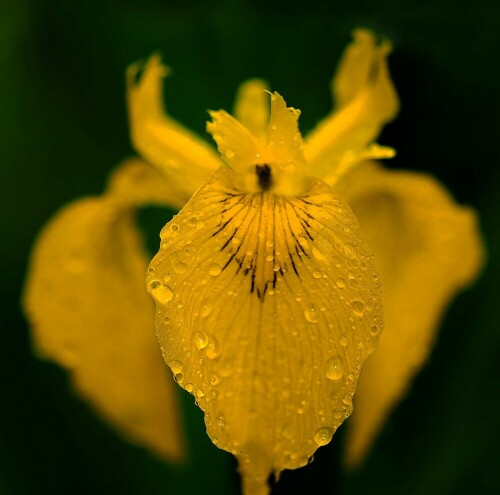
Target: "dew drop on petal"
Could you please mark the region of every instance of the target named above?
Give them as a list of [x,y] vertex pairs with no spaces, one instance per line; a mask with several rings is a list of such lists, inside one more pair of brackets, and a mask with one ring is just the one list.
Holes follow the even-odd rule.
[[319,317],[318,313],[314,304],[310,304],[309,307],[304,310],[304,315],[307,321],[311,323],[317,323],[319,319]]
[[354,313],[358,316],[363,316],[364,312],[364,302],[358,299],[351,301],[351,307]]
[[223,416],[220,416],[216,418],[216,423],[219,430],[224,431],[224,430],[226,426],[225,420]]
[[346,283],[344,279],[343,278],[339,278],[336,282],[337,287],[341,288],[345,288],[346,287]]
[[313,245],[311,250],[314,257],[319,260],[322,261],[326,260],[326,258],[323,254],[317,247]]
[[332,428],[326,427],[321,427],[316,431],[314,435],[314,439],[315,443],[319,446],[323,446],[329,443],[333,437],[334,431]]
[[201,350],[207,347],[209,340],[207,334],[203,332],[196,332],[193,337],[196,347]]
[[167,364],[169,364],[169,366],[174,374],[182,373],[183,367],[181,362],[177,360],[174,360]]
[[209,274],[214,277],[220,275],[221,271],[222,271],[220,265],[216,263],[214,263],[210,265],[209,270]]
[[221,348],[219,342],[214,338],[216,337],[209,337],[205,352],[206,356],[210,359],[214,359],[218,357],[219,356],[221,352]]
[[149,284],[150,293],[157,302],[161,304],[164,304],[172,300],[173,296],[173,292],[171,288],[166,285],[162,284],[160,280],[152,280]]
[[327,377],[331,380],[338,380],[342,378],[344,371],[342,361],[339,357],[331,357],[326,363],[326,369],[325,373]]
[[212,305],[209,301],[205,300],[206,301],[203,301],[201,305],[200,316],[203,318],[205,318],[209,316],[212,311],[213,306]]

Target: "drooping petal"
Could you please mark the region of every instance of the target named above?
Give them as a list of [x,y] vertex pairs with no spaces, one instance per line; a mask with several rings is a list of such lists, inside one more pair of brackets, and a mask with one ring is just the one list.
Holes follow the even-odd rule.
[[242,124],[255,136],[264,141],[267,139],[267,125],[269,121],[269,105],[268,86],[263,80],[256,79],[246,81],[239,87],[235,103],[234,114],[237,120]]
[[[68,370],[75,389],[116,429],[129,439],[146,446],[161,456],[171,460],[180,460],[184,451],[172,381],[165,369],[154,334],[153,306],[143,284],[147,261],[133,218],[133,202],[146,202],[149,189],[149,202],[161,201],[161,181],[150,182],[155,172],[150,166],[136,159],[125,163],[112,180],[111,192],[102,197],[82,199],[63,208],[44,229],[34,247],[24,298],[24,307],[32,329],[34,346],[41,356],[56,362]],[[133,180],[138,185],[135,198],[128,187]]]
[[394,118],[399,108],[399,104],[396,92],[389,75],[387,64],[387,57],[391,49],[390,43],[384,41],[377,45],[375,37],[370,31],[361,29],[354,32],[354,41],[345,51],[332,85],[336,104],[335,110],[318,125],[307,138],[304,151],[306,158],[310,163],[310,173],[323,179],[328,183],[332,184],[352,166],[368,158],[383,158],[391,155],[389,148],[380,156],[380,148],[369,147],[377,137],[385,124]]
[[107,194],[123,205],[135,206],[152,205],[158,205],[175,207],[180,209],[186,202],[186,196],[184,192],[178,190],[175,183],[168,179],[154,166],[138,158],[130,158],[114,171],[110,178]]
[[367,355],[373,350],[383,325],[378,280],[373,267],[373,258],[362,239],[356,219],[343,200],[321,181],[314,179],[302,196],[289,198],[271,193],[246,193],[232,188],[231,169],[223,167],[211,177],[161,233],[161,248],[148,269],[148,287],[157,304],[156,329],[164,358],[181,386],[193,395],[204,412],[208,433],[215,444],[238,457],[246,495],[268,493],[266,482],[269,473],[303,466],[318,447],[329,442],[336,429],[350,413],[358,374]]
[[356,465],[362,461],[382,425],[398,401],[405,395],[412,379],[426,360],[432,348],[440,320],[447,305],[457,292],[472,282],[481,267],[484,255],[475,213],[469,208],[457,205],[443,187],[430,176],[408,172],[391,172],[375,164],[368,164],[354,171],[348,178],[349,187],[343,193],[357,217],[369,246],[374,250],[376,265],[382,281],[385,322],[385,330],[376,353],[367,360],[360,379],[355,400],[355,412],[349,422],[346,458],[347,464]]
[[146,64],[138,83],[135,81],[142,66],[138,64],[132,65],[127,71],[128,93],[128,102],[131,138],[135,149],[146,159],[159,168],[172,185],[184,199],[182,204],[189,199],[196,189],[202,184],[209,172],[217,169],[221,163],[219,158],[209,145],[190,132],[165,113],[162,95],[162,78],[169,72],[161,64],[159,56],[153,55]]

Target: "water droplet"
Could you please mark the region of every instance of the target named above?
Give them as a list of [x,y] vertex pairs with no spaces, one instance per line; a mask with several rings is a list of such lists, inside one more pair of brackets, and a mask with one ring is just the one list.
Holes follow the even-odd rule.
[[207,347],[209,340],[207,334],[203,332],[196,332],[193,337],[196,347],[201,350]]
[[308,308],[307,307],[304,311],[304,315],[307,321],[311,323],[315,323],[319,321],[319,316],[317,311],[315,305],[311,303]]
[[267,259],[265,260],[269,262],[273,261],[274,258],[272,254],[268,254],[265,259]]
[[206,352],[205,350],[206,356],[210,359],[214,359],[218,357],[220,355],[221,349],[219,342],[214,338],[216,337],[213,337],[209,338],[208,343],[206,347]]
[[209,316],[211,312],[213,307],[211,303],[208,301],[206,300],[201,303],[200,317],[205,318]]
[[364,312],[364,302],[358,299],[351,301],[351,307],[354,313],[359,316],[363,316]]
[[216,277],[216,276],[220,275],[221,271],[222,271],[220,265],[216,263],[212,263],[210,266],[209,270],[209,274],[212,276]]
[[194,388],[192,383],[186,383],[184,387],[187,392],[191,393],[193,391],[193,387]]
[[183,379],[184,378],[183,373],[178,373],[174,374],[174,380],[178,383],[182,383]]
[[346,335],[344,333],[340,338],[340,340],[339,341],[342,346],[345,347],[348,345],[348,339]]
[[219,384],[220,383],[220,379],[216,374],[212,374],[210,380],[210,385],[215,386]]
[[374,336],[377,335],[378,331],[379,331],[379,327],[375,324],[370,327],[370,334]]
[[179,225],[178,225],[174,223],[173,222],[170,226],[170,228],[172,232],[176,232],[179,231]]
[[177,360],[174,360],[169,363],[169,366],[174,374],[174,375],[182,372],[183,368],[182,364],[181,362]]
[[241,240],[237,237],[233,237],[231,241],[233,245],[239,245],[241,242]]
[[224,431],[226,426],[225,418],[222,416],[220,416],[216,418],[216,423],[219,430]]
[[320,279],[322,276],[322,272],[319,270],[314,270],[313,273],[313,277],[317,279]]
[[164,304],[172,300],[173,296],[173,292],[171,288],[167,286],[162,284],[159,280],[152,280],[149,284],[150,292],[154,299],[160,304]]
[[342,361],[339,357],[331,357],[326,363],[326,377],[332,380],[337,380],[341,379],[344,373]]
[[225,156],[229,159],[233,158],[235,156],[235,152],[232,149],[228,148],[225,152]]
[[320,250],[314,245],[313,245],[311,250],[314,257],[319,260],[322,261],[326,260],[326,258]]
[[205,395],[205,393],[203,389],[200,389],[196,390],[195,394],[197,398],[203,398]]
[[314,435],[314,439],[315,443],[319,446],[323,446],[327,444],[331,441],[332,438],[334,433],[334,429],[327,427],[321,427],[316,431]]
[[188,225],[192,227],[196,226],[197,222],[198,222],[198,218],[195,216],[193,216],[188,219]]
[[346,287],[346,283],[344,279],[343,278],[339,278],[336,282],[337,287],[341,288],[345,288]]

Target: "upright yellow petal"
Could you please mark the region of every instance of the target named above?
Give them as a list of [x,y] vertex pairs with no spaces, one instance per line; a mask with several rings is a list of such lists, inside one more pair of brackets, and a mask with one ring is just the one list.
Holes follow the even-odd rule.
[[[42,231],[33,251],[24,298],[25,311],[32,326],[34,347],[43,357],[53,360],[68,370],[76,390],[115,428],[130,440],[148,447],[162,457],[176,461],[184,454],[172,381],[166,372],[154,335],[153,306],[147,293],[142,287],[147,261],[133,218],[133,203],[146,201],[149,189],[149,202],[158,202],[163,195],[160,181],[148,182],[156,172],[148,165],[134,159],[125,163],[112,180],[111,192],[102,197],[82,199],[63,208]],[[137,185],[136,196],[131,195],[129,185],[133,180]]]
[[248,170],[252,168],[260,161],[262,144],[248,129],[232,116],[223,110],[208,112],[213,120],[207,123],[207,130],[212,136],[224,161],[232,168],[240,174],[246,174]]
[[234,110],[234,114],[237,120],[243,124],[252,134],[262,140],[266,140],[267,125],[269,121],[269,107],[268,86],[264,81],[257,79],[252,79],[241,84],[238,91]]
[[385,330],[376,353],[368,359],[360,379],[355,400],[355,412],[349,422],[346,458],[347,464],[356,465],[362,461],[382,425],[396,404],[406,393],[410,383],[430,353],[442,315],[447,305],[459,290],[471,283],[477,275],[483,261],[483,250],[475,213],[469,208],[457,205],[450,196],[436,180],[426,175],[409,172],[390,172],[375,164],[367,164],[352,173],[348,178],[349,187],[345,191],[346,198],[360,222],[362,230],[375,254],[376,265],[381,277],[385,319]]
[[139,82],[135,82],[142,65],[136,64],[130,67],[127,74],[128,90],[128,102],[131,136],[134,147],[143,157],[159,168],[173,186],[183,197],[185,203],[203,182],[209,172],[218,168],[221,162],[210,146],[182,126],[164,112],[162,93],[162,79],[168,71],[161,63],[159,56],[153,55],[143,69]]
[[234,171],[232,178],[234,186],[239,189],[252,192],[259,192],[262,186],[256,174],[256,167],[268,167],[271,179],[265,188],[272,188],[275,193],[287,195],[293,195],[300,194],[304,188],[305,166],[302,138],[298,128],[298,119],[301,111],[287,106],[282,96],[275,92],[270,95],[271,109],[269,122],[266,127],[264,135],[258,137],[250,132],[243,124],[223,110],[210,112],[213,121],[207,123],[207,129],[212,135],[223,158]]
[[378,278],[373,267],[373,258],[361,236],[357,221],[347,205],[320,180],[312,180],[302,196],[294,197],[281,196],[270,191],[254,193],[234,189],[231,169],[223,167],[212,176],[161,233],[161,248],[148,269],[147,280],[149,290],[156,301],[156,330],[164,358],[180,385],[193,395],[204,412],[208,433],[215,444],[238,457],[245,495],[268,493],[267,478],[270,473],[304,466],[318,447],[328,443],[336,429],[350,413],[357,379],[366,356],[372,352],[383,326]]
[[298,119],[300,115],[300,111],[292,107],[287,107],[285,101],[281,95],[275,92],[271,96],[271,113],[267,129],[267,144],[268,148],[272,154],[272,158],[269,159],[270,162],[280,164],[281,167],[287,167],[290,173],[296,172],[298,168],[304,165],[303,145],[302,138],[298,126]]
[[370,31],[361,29],[354,32],[354,41],[345,51],[332,85],[337,108],[317,126],[307,138],[304,151],[306,158],[310,163],[310,173],[323,179],[332,185],[352,166],[368,158],[386,158],[393,154],[391,149],[371,146],[385,124],[394,118],[399,108],[398,98],[388,72],[387,57],[392,47],[386,40],[377,45],[375,37]]

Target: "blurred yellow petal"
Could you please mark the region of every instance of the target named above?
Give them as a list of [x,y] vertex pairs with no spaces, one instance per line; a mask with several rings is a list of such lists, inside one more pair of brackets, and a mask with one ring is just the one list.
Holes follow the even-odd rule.
[[143,65],[135,64],[130,67],[127,74],[128,90],[128,102],[131,138],[135,149],[147,160],[159,168],[167,179],[183,198],[183,202],[179,206],[189,199],[196,189],[202,184],[209,172],[217,169],[220,165],[220,159],[208,144],[186,129],[165,113],[163,104],[162,91],[162,80],[168,71],[161,63],[159,56],[154,55],[148,60],[137,83],[136,80]]
[[112,174],[109,181],[107,195],[114,198],[118,202],[124,205],[137,206],[148,205],[152,204],[180,208],[185,204],[185,194],[176,187],[176,184],[169,180],[156,168],[152,165],[138,158],[130,158],[122,163]]
[[234,114],[237,120],[243,124],[253,135],[263,140],[265,139],[267,126],[269,119],[269,100],[267,84],[263,80],[254,79],[246,81],[240,85],[237,96],[235,105]]
[[148,269],[147,281],[149,290],[156,301],[156,330],[164,358],[181,386],[193,395],[204,412],[208,433],[215,444],[238,457],[245,495],[268,494],[267,478],[270,473],[303,466],[319,446],[327,444],[337,428],[351,412],[357,378],[366,356],[372,352],[383,326],[379,284],[373,265],[373,258],[361,235],[357,221],[346,203],[320,180],[313,180],[301,196],[286,197],[267,191],[252,193],[234,189],[231,169],[222,166],[198,191],[179,214],[161,231],[161,248]]
[[332,184],[354,165],[368,158],[383,158],[388,156],[370,153],[370,146],[380,133],[383,126],[394,118],[399,108],[398,98],[388,72],[387,57],[391,50],[390,42],[383,41],[378,45],[374,34],[367,30],[359,29],[354,32],[354,40],[346,50],[340,62],[338,71],[333,82],[333,89],[336,106],[335,110],[319,124],[307,137],[304,151],[306,158],[310,163],[310,173]]
[[484,254],[474,210],[456,204],[444,188],[432,177],[417,173],[388,171],[375,164],[368,164],[354,171],[348,178],[349,185],[344,194],[357,217],[369,245],[374,250],[376,265],[382,281],[385,322],[385,330],[376,353],[368,359],[361,375],[355,400],[355,412],[349,422],[346,458],[347,464],[356,465],[362,461],[384,422],[396,404],[406,393],[412,379],[429,356],[440,321],[447,305],[457,292],[473,281],[482,265]]
[[[154,335],[153,306],[143,284],[147,260],[134,221],[134,200],[142,203],[147,200],[147,191],[151,185],[149,202],[161,201],[161,182],[154,179],[155,170],[137,159],[125,163],[112,179],[111,192],[101,197],[82,199],[63,208],[44,228],[34,248],[24,298],[24,307],[32,327],[34,346],[42,357],[55,361],[69,370],[75,389],[115,428],[132,441],[146,446],[164,458],[178,461],[183,455],[183,445],[172,379],[167,375]],[[129,186],[134,180],[138,186],[133,197]]]

